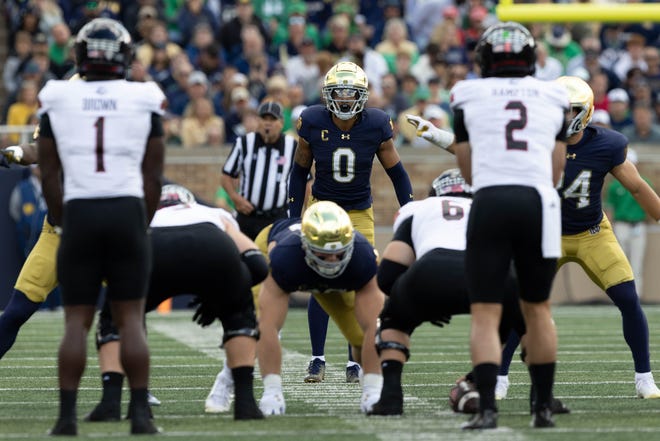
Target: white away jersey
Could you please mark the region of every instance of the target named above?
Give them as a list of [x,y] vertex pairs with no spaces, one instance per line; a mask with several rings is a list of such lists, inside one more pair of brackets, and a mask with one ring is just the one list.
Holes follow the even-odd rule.
[[465,250],[466,242],[467,221],[472,203],[472,198],[448,196],[430,197],[423,200],[410,202],[400,208],[399,213],[394,223],[394,231],[396,231],[403,221],[412,216],[411,237],[417,260],[421,258],[424,254],[436,248],[440,248],[456,250]]
[[236,221],[230,213],[223,209],[219,208],[214,208],[195,203],[188,205],[189,204],[176,205],[162,208],[157,210],[150,225],[152,228],[181,226],[198,224],[203,223],[212,223],[225,232],[225,227],[222,221],[223,220],[232,224],[239,230],[239,227]]
[[564,86],[552,81],[544,81],[529,76],[522,78],[489,78],[459,81],[451,90],[451,108],[462,110],[472,152],[472,187],[475,192],[484,187],[499,185],[523,185],[535,187],[539,185],[552,185],[552,154],[557,136],[563,126],[565,112],[569,107],[569,98]]
[[130,82],[123,80],[97,81],[67,81],[53,80],[48,82],[39,94],[40,107],[39,115],[48,114],[64,174],[64,200],[130,196],[143,197],[143,185],[141,167],[150,130],[152,113],[163,114],[165,96],[154,82]]

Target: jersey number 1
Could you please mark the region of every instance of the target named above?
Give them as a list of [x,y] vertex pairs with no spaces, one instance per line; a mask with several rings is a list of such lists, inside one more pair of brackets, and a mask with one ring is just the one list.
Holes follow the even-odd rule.
[[104,164],[103,159],[103,155],[104,123],[104,117],[99,117],[96,121],[94,125],[96,129],[96,147],[95,151],[96,155],[96,172],[105,172]]

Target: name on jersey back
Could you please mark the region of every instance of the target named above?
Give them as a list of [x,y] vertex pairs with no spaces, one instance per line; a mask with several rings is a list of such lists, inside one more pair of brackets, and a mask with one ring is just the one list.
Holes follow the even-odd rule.
[[491,88],[491,96],[520,98],[527,97],[538,97],[540,93],[539,89],[531,88]]
[[83,98],[82,109],[84,111],[117,111],[117,104],[116,99],[106,98]]

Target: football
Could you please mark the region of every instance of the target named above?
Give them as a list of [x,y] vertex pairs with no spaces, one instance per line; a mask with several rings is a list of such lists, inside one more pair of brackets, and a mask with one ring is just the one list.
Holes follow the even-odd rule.
[[454,412],[470,414],[478,413],[479,407],[479,394],[474,387],[473,384],[465,381],[461,381],[451,388],[449,395],[449,403]]

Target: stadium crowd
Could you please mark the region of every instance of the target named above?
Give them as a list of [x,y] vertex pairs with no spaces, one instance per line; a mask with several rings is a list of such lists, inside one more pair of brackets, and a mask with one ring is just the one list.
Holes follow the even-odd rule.
[[[413,128],[405,123],[404,114],[422,115],[441,128],[450,129],[453,116],[449,107],[449,90],[459,80],[478,76],[473,59],[473,49],[483,30],[497,20],[491,0],[341,0],[336,2],[264,0],[112,0],[96,1],[20,0],[5,2],[4,12],[8,36],[8,55],[3,72],[4,97],[0,101],[2,112],[0,125],[19,126],[36,124],[36,93],[50,78],[67,78],[75,72],[72,38],[84,24],[97,17],[110,17],[123,22],[136,43],[136,55],[129,72],[132,81],[157,81],[169,101],[169,109],[164,119],[167,144],[187,147],[228,145],[253,128],[258,104],[267,96],[284,104],[284,132],[292,128],[291,115],[321,100],[320,85],[324,74],[338,60],[354,61],[364,68],[371,82],[368,106],[384,109],[395,123],[395,146],[429,147],[429,143],[416,137]],[[595,107],[603,118],[634,143],[660,143],[660,24],[530,23],[529,28],[539,43],[536,77],[549,81],[568,74],[585,79],[595,92]],[[0,138],[1,147],[18,142],[18,133]]]

